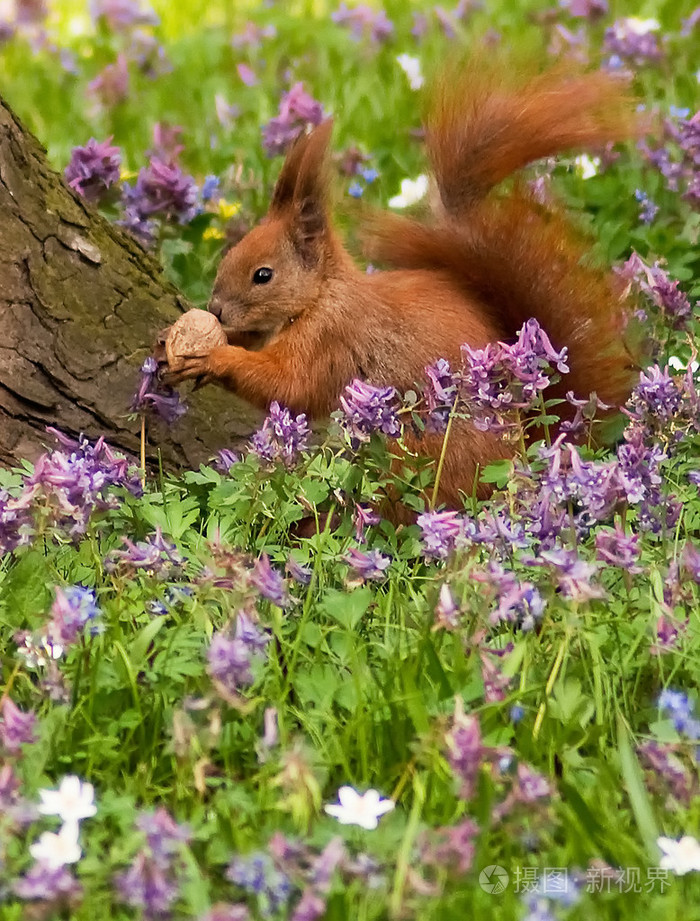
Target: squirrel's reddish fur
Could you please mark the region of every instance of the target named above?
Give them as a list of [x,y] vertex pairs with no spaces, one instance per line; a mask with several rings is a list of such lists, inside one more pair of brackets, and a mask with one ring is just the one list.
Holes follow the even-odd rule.
[[[620,405],[630,390],[630,359],[622,343],[620,294],[610,273],[586,264],[587,245],[558,210],[541,207],[519,186],[498,195],[492,187],[532,160],[565,150],[595,147],[636,133],[634,108],[620,79],[603,73],[573,75],[561,69],[523,76],[481,59],[473,66],[449,74],[439,83],[426,124],[426,143],[440,200],[429,223],[387,214],[371,221],[367,232],[369,254],[394,268],[368,274],[355,265],[332,226],[329,212],[327,157],[331,128],[330,119],[294,143],[282,169],[266,219],[223,257],[209,309],[220,318],[231,344],[190,360],[177,378],[196,377],[220,383],[263,409],[274,399],[315,419],[337,408],[343,388],[356,377],[405,391],[424,379],[424,368],[442,356],[458,367],[462,342],[476,347],[513,338],[526,319],[535,316],[548,333],[555,348],[568,347],[571,371],[561,386],[585,397],[594,390],[607,404]],[[471,494],[477,469],[510,452],[499,437],[459,422],[451,432],[440,483],[439,501],[457,506],[461,492]],[[420,454],[439,457],[443,436],[429,435],[407,443]],[[254,283],[254,273],[262,266],[273,270],[268,283]]]

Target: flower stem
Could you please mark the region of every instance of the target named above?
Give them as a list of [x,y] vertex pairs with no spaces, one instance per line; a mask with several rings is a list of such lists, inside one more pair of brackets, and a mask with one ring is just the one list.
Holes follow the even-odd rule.
[[141,415],[140,452],[141,474],[141,481],[142,487],[145,491],[146,483],[146,453],[145,444],[146,434],[145,415],[143,412]]
[[441,450],[434,484],[430,502],[430,508],[432,511],[435,507],[446,453],[446,449],[452,427],[456,406],[456,400],[449,415]]

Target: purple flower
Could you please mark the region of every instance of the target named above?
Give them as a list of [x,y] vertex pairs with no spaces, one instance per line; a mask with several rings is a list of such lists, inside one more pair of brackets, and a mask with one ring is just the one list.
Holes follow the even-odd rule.
[[428,31],[428,19],[425,14],[414,11],[412,14],[413,18],[413,23],[411,31],[412,36],[418,40],[422,39]]
[[604,562],[621,568],[632,574],[637,574],[643,571],[642,567],[638,565],[640,555],[639,540],[639,534],[628,534],[617,524],[614,531],[604,530],[596,532],[595,541],[597,558]]
[[236,66],[239,77],[245,86],[250,87],[256,86],[259,82],[259,79],[251,67],[245,63],[241,62]]
[[437,827],[432,831],[432,835],[436,840],[424,843],[421,849],[421,860],[428,865],[442,869],[446,867],[451,868],[460,874],[467,874],[471,868],[475,854],[475,841],[479,832],[479,826],[470,818],[466,818],[452,826]]
[[290,879],[276,867],[269,856],[262,852],[254,852],[245,856],[237,856],[230,863],[225,873],[226,878],[246,892],[257,897],[257,902],[263,915],[271,915],[279,911],[287,904],[293,889]]
[[285,566],[286,571],[290,577],[300,584],[305,585],[310,584],[312,573],[311,569],[300,564],[290,555],[287,559]]
[[341,837],[337,836],[332,838],[317,857],[313,860],[310,873],[311,881],[316,891],[326,894],[330,890],[333,876],[337,868],[342,865],[348,856],[345,846]]
[[251,656],[249,646],[240,639],[233,638],[222,632],[214,634],[207,652],[207,671],[211,678],[223,686],[228,690],[234,692],[251,684],[253,680],[251,669]]
[[184,568],[184,560],[177,550],[175,544],[165,539],[159,526],[154,534],[146,536],[144,540],[135,543],[128,538],[122,536],[122,542],[127,546],[125,550],[112,549],[105,558],[105,569],[110,572],[120,570],[125,573],[143,570],[150,575],[161,575],[170,576]]
[[64,646],[71,646],[81,636],[86,625],[91,623],[91,632],[97,632],[99,628],[95,622],[102,613],[97,605],[94,590],[78,585],[63,587],[55,586],[55,598],[51,610],[51,618],[46,629],[47,636],[50,642]]
[[676,755],[672,745],[659,743],[651,740],[640,745],[638,750],[642,764],[651,772],[650,781],[653,789],[659,786],[659,781],[663,783],[664,792],[668,791],[677,800],[685,805],[689,805],[697,790],[697,782]]
[[393,35],[394,27],[383,10],[376,10],[367,5],[363,4],[350,8],[342,1],[337,10],[331,14],[331,18],[334,23],[347,27],[355,40],[359,40],[368,35],[372,41],[379,43],[385,41]]
[[89,83],[87,88],[90,93],[97,97],[105,108],[109,109],[126,100],[129,92],[129,81],[128,62],[125,53],[119,53],[115,62],[105,67],[96,78]]
[[494,809],[493,816],[496,821],[500,821],[512,811],[518,805],[530,806],[540,800],[552,798],[552,786],[544,776],[523,762],[517,764],[516,772],[512,787],[506,798]]
[[381,519],[377,512],[372,508],[368,508],[356,503],[353,519],[355,527],[355,537],[358,543],[363,543],[366,539],[365,532],[366,528],[378,525]]
[[360,443],[369,441],[371,434],[376,431],[391,437],[398,437],[401,429],[397,414],[397,394],[393,387],[377,387],[355,378],[345,389],[340,398],[343,414],[340,419],[341,425],[346,432],[353,447],[357,449]]
[[659,696],[658,703],[659,709],[666,712],[671,719],[676,730],[695,741],[700,740],[700,721],[693,716],[693,705],[686,693],[668,688],[663,690]]
[[645,193],[638,189],[635,192],[635,197],[640,205],[639,218],[640,222],[647,225],[653,223],[659,211],[659,206]]
[[124,192],[125,213],[135,215],[139,220],[143,221],[155,215],[164,220],[174,221],[183,224],[188,223],[197,213],[197,196],[198,190],[193,178],[185,174],[180,167],[153,156],[148,166],[140,170],[136,183],[133,187],[125,183]]
[[200,195],[203,202],[211,201],[215,203],[220,199],[220,179],[216,176],[211,174],[206,176],[201,188]]
[[457,25],[455,17],[441,6],[436,6],[432,9],[445,36],[450,40],[455,38],[457,34]]
[[3,489],[0,489],[0,557],[30,542],[34,534],[34,523],[31,504],[19,499],[14,498]]
[[459,375],[452,373],[449,363],[444,359],[439,359],[434,364],[426,367],[425,371],[429,384],[425,392],[425,396],[428,409],[430,427],[437,431],[444,431],[447,425],[448,419],[458,397]]
[[558,580],[558,586],[563,596],[575,601],[583,601],[605,597],[605,592],[602,586],[595,584],[592,580],[598,571],[598,567],[592,563],[588,563],[580,559],[575,550],[542,550],[539,556],[553,567]]
[[687,541],[684,546],[681,559],[682,566],[685,572],[689,574],[694,581],[700,584],[700,551],[692,542]]
[[65,170],[65,178],[70,186],[89,201],[96,202],[100,200],[108,188],[119,181],[120,176],[121,154],[119,148],[111,145],[112,136],[100,143],[93,137],[83,146],[77,146],[72,149],[71,160]]
[[161,806],[153,812],[142,812],[137,818],[135,822],[136,827],[145,834],[152,858],[158,865],[164,868],[168,867],[174,855],[178,853],[183,843],[187,843],[192,837],[190,829],[185,825],[181,825],[175,822],[165,808]]
[[32,711],[24,712],[19,709],[7,695],[2,701],[0,708],[0,714],[3,718],[0,722],[0,742],[8,754],[20,752],[22,745],[29,744],[35,741],[34,731],[36,720],[36,715]]
[[154,124],[152,133],[153,139],[153,147],[148,152],[149,158],[158,160],[171,166],[177,163],[178,158],[185,148],[181,141],[181,136],[184,131],[184,127],[159,121]]
[[560,5],[568,11],[569,15],[576,18],[584,18],[592,21],[606,15],[608,11],[608,5],[607,0],[561,0]]
[[93,511],[119,507],[118,498],[108,492],[111,487],[124,487],[136,495],[140,495],[141,487],[137,477],[131,476],[128,459],[116,456],[101,437],[93,446],[81,435],[78,442],[52,428],[48,432],[58,439],[65,451],[55,450],[43,455],[36,461],[33,474],[26,478],[24,491],[17,503],[23,507],[33,507],[34,513],[40,512],[44,520],[66,530],[72,539],[86,531]]
[[170,425],[187,412],[187,405],[182,401],[178,392],[160,381],[158,375],[158,365],[155,359],[149,356],[144,362],[140,369],[141,379],[138,390],[134,395],[130,407],[130,412],[144,412],[151,411]]
[[504,701],[511,679],[503,673],[498,661],[500,657],[512,648],[512,644],[508,644],[503,650],[497,650],[482,646],[479,650],[479,655],[481,666],[482,679],[484,687],[484,699],[486,703],[496,703]]
[[465,715],[460,706],[456,708],[453,726],[446,736],[446,741],[450,765],[454,773],[460,782],[460,790],[459,794],[462,799],[469,800],[474,795],[477,780],[484,753],[479,722],[477,717],[473,715]]
[[423,554],[426,559],[445,559],[453,552],[460,541],[465,535],[465,524],[463,519],[457,511],[452,510],[425,512],[418,516],[417,523],[421,529],[422,533]]
[[642,21],[634,18],[616,20],[614,24],[605,31],[603,48],[611,57],[607,65],[614,69],[621,66],[622,62],[628,62],[638,66],[659,61],[663,55],[653,28]]
[[660,463],[667,458],[661,447],[657,444],[647,445],[644,441],[645,432],[642,427],[630,426],[624,433],[625,443],[619,446],[617,451],[619,475],[628,503],[639,506],[638,517],[639,526],[644,530],[659,531],[664,524],[656,510],[662,505]]
[[54,903],[57,911],[62,904],[78,900],[82,893],[82,887],[70,870],[66,867],[51,868],[42,863],[35,863],[23,876],[15,880],[12,885],[12,891],[19,898],[25,901],[41,901],[45,903]]
[[110,28],[116,31],[120,31],[138,25],[157,25],[160,21],[152,9],[143,10],[138,0],[91,0],[91,14],[96,21],[103,18]]
[[303,413],[294,417],[288,409],[281,406],[275,401],[270,404],[269,413],[262,426],[254,435],[250,443],[250,449],[262,459],[271,462],[283,462],[289,469],[293,466],[301,452],[307,450],[310,431],[307,422],[307,416]]
[[520,627],[523,632],[530,632],[541,619],[545,607],[545,603],[536,587],[528,581],[519,582],[515,574],[505,570],[499,563],[491,562],[484,573],[474,572],[473,578],[481,582],[486,582],[495,589],[497,605],[489,616],[489,624],[494,625],[504,622],[512,623]]
[[269,25],[261,27],[252,22],[247,22],[243,30],[232,37],[231,43],[234,49],[246,48],[258,48],[263,40],[270,39],[276,37],[277,31],[274,25]]
[[267,554],[263,553],[255,564],[251,577],[251,583],[261,594],[265,598],[281,608],[287,607],[291,600],[288,594],[284,579],[280,573],[273,569]]
[[308,125],[319,125],[324,117],[323,109],[320,103],[315,100],[304,90],[303,83],[298,82],[287,92],[282,95],[278,113],[263,129],[263,144],[266,154],[270,157],[283,153],[302,131],[306,129]]
[[137,854],[129,869],[115,876],[114,882],[118,899],[125,904],[141,910],[146,921],[157,921],[170,916],[170,911],[179,896],[179,887],[176,875],[171,872],[169,867],[164,868],[143,850]]
[[439,598],[435,610],[435,621],[433,629],[440,629],[453,630],[458,627],[460,610],[459,606],[456,602],[448,584],[444,582],[440,589]]
[[344,560],[349,564],[356,574],[362,580],[379,580],[384,578],[386,569],[391,565],[391,558],[382,555],[378,550],[371,550],[365,553],[356,548],[351,548],[346,554]]
[[263,653],[269,638],[260,631],[244,611],[239,611],[233,636],[230,629],[214,634],[207,652],[207,671],[211,678],[225,690],[233,694],[252,683],[253,679],[251,668],[253,658]]
[[322,897],[311,887],[307,887],[304,891],[291,916],[291,921],[317,921],[322,918],[326,911],[326,900]]
[[560,373],[568,372],[566,346],[557,352],[536,319],[532,318],[523,325],[514,343],[491,343],[482,349],[473,349],[467,344],[461,345],[464,368],[460,384],[460,394],[475,425],[479,430],[505,431],[514,425],[505,418],[510,409],[532,409],[539,401],[539,393],[549,385],[555,367]]
[[239,455],[229,449],[221,449],[218,453],[217,459],[215,463],[216,468],[222,473],[227,474],[230,472],[232,467],[239,463],[240,459]]

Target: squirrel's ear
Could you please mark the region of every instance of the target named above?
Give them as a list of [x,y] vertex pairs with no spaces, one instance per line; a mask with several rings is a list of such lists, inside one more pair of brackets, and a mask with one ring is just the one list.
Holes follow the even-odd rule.
[[332,118],[324,121],[307,136],[305,145],[297,170],[290,215],[290,232],[294,244],[303,261],[311,265],[319,261],[330,224],[328,210],[328,149],[333,125]]
[[300,167],[310,135],[302,132],[293,143],[287,154],[280,173],[277,180],[267,214],[274,216],[291,207],[294,197],[294,192]]

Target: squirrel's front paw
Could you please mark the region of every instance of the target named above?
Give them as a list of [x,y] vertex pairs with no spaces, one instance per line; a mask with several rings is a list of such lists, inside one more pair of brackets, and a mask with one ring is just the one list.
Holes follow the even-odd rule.
[[166,385],[175,386],[187,380],[196,380],[198,387],[203,386],[211,381],[212,377],[209,362],[209,355],[199,355],[185,356],[179,355],[174,367],[169,361],[167,368],[161,372],[161,378]]

